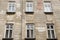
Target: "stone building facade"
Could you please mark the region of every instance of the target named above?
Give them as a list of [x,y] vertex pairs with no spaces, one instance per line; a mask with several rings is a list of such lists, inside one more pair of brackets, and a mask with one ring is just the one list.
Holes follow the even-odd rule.
[[60,40],[60,0],[0,0],[0,40]]

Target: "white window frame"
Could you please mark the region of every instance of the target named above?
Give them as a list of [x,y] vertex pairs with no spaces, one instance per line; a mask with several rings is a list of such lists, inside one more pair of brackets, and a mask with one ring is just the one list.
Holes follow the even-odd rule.
[[[26,4],[26,12],[33,12],[33,2],[31,1],[27,1]],[[27,6],[28,6],[28,7],[27,8]]]
[[52,5],[50,1],[44,1],[44,12],[52,12]]
[[[54,39],[52,36],[52,34],[51,30],[53,30],[54,32],[54,37],[56,38],[55,28],[53,24],[52,24],[48,24],[47,26],[50,26],[50,28],[49,29],[47,27],[47,38],[49,39]],[[49,30],[50,30],[50,35],[51,37],[49,38],[48,35],[49,37],[48,33],[48,29]],[[53,27],[53,29],[51,29],[51,26],[52,25]]]
[[[34,24],[29,23],[27,24],[26,25],[27,30],[29,30],[29,37],[25,36],[28,38],[34,38],[34,30]],[[31,36],[32,34],[31,35],[31,30],[33,30],[33,37]],[[29,24],[29,28],[27,28],[28,26]],[[33,27],[32,29],[31,27],[32,27]],[[31,25],[32,25],[33,26],[31,26]],[[27,33],[26,34],[27,36]]]
[[[16,5],[15,1],[9,1],[8,6],[8,12],[15,12],[16,11],[16,7],[15,3]],[[13,9],[14,9],[14,10],[13,11]]]
[[[12,38],[12,34],[11,33],[11,37],[9,37],[10,35],[10,29],[11,31],[13,27],[13,24],[11,23],[7,23],[5,29],[5,35],[4,33],[5,37],[4,38]],[[9,32],[8,31],[8,36],[6,37],[6,30],[8,30]],[[8,25],[9,28],[7,28]],[[12,28],[10,28],[11,26]]]

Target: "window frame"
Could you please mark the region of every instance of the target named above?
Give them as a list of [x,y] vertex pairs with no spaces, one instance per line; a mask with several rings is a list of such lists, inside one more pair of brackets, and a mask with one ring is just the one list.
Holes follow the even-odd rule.
[[[29,30],[29,34],[30,32],[29,37],[27,37],[27,31],[26,32],[26,38],[30,38],[34,38],[34,24],[30,23],[27,23],[26,25],[26,30],[28,30]],[[30,29],[27,28],[28,26],[27,25],[33,25],[33,29],[29,28]],[[33,30],[33,37],[32,37],[31,30]],[[31,27],[32,26],[30,26],[30,27]]]
[[[51,1],[44,1],[44,12],[48,13],[52,13],[53,12],[52,5]],[[48,3],[50,7],[45,7],[45,5],[47,5]],[[48,9],[50,11],[45,10]]]
[[[26,12],[33,12],[34,10],[33,5],[33,1],[26,1]],[[27,7],[28,4],[29,7]],[[31,7],[30,8],[30,6],[31,6]],[[30,9],[31,8],[33,9]],[[28,9],[28,10],[27,11],[27,9]]]
[[[47,26],[50,25],[54,26],[53,27],[53,29],[51,29],[51,26],[50,28],[49,30],[48,27],[47,29],[47,37],[48,39],[56,39],[56,35],[55,28],[54,24],[50,23],[52,24],[48,23]],[[51,30],[53,30],[54,32],[54,36],[55,38],[52,37],[52,32]],[[50,35],[51,37],[49,38],[48,33],[48,29],[49,31],[50,30]]]
[[[16,11],[16,4],[15,1],[10,1],[8,2],[8,12],[15,12]],[[12,7],[13,5],[14,7]],[[12,8],[14,8],[12,9]],[[14,9],[14,10],[13,10]]]
[[[4,38],[12,38],[12,32],[10,35],[11,30],[13,32],[13,23],[6,23],[5,29],[4,32],[5,30],[4,37]],[[9,31],[7,37],[6,37],[6,33],[7,29]],[[9,28],[6,27],[9,26]],[[10,28],[11,26],[12,28]]]

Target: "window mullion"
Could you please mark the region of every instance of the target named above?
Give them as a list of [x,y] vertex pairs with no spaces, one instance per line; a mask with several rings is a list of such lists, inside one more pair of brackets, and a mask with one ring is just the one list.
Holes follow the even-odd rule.
[[9,29],[7,30],[9,30],[8,34],[8,38],[10,38],[10,26],[9,24]]
[[33,39],[34,37],[34,24],[33,27],[32,31],[33,29]]
[[29,35],[31,39],[31,28],[29,31],[30,35]]
[[52,39],[52,30],[50,30],[51,37]]

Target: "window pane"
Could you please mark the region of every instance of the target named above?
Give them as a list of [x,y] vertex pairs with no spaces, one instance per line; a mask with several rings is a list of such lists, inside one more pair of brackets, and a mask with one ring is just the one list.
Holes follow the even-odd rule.
[[50,28],[48,24],[47,27],[48,30]]
[[9,26],[8,24],[6,28],[9,28]]
[[33,25],[32,25],[30,27],[33,31]]
[[27,30],[27,37],[29,37],[29,30]]
[[51,29],[53,29],[53,25],[51,25]]
[[6,34],[5,37],[8,38],[8,32],[10,31],[6,30]]
[[12,30],[10,30],[9,38],[13,37],[12,36]]
[[53,29],[53,25],[47,25],[48,30],[49,29]]
[[51,38],[50,31],[49,29],[48,32],[48,38]]
[[27,29],[30,29],[29,24],[27,24]]
[[31,30],[31,38],[33,38],[33,30]]
[[54,31],[54,30],[51,31],[52,35],[52,38],[55,38]]
[[11,30],[13,25],[10,25],[10,30]]

